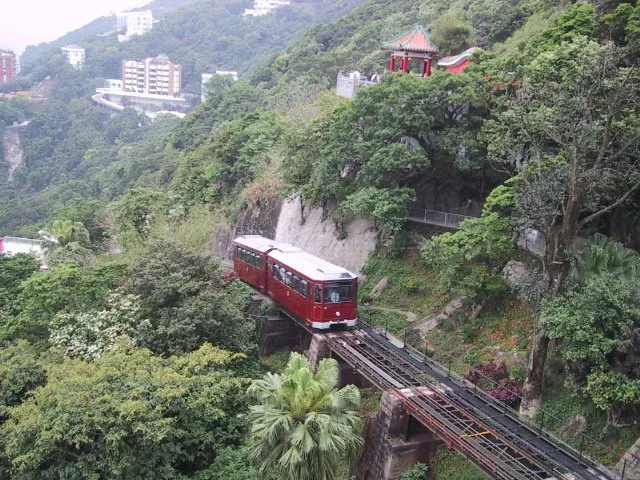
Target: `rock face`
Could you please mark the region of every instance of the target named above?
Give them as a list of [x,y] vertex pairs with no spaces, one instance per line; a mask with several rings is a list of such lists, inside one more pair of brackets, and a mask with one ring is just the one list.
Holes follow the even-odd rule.
[[624,480],[640,480],[640,437],[635,443],[625,454],[616,466],[616,468],[621,474],[624,468]]
[[222,259],[230,259],[232,252],[232,243],[233,239],[240,235],[249,234],[261,235],[271,239],[275,238],[276,230],[282,202],[278,197],[258,205],[248,207],[238,215],[235,228],[225,225],[221,225],[213,232],[212,245],[213,254]]
[[323,220],[322,209],[305,207],[303,220],[300,198],[294,197],[284,201],[278,220],[275,236],[275,240],[289,243],[301,248],[313,254],[350,270],[355,273],[360,273],[365,264],[369,254],[375,249],[377,233],[370,222],[357,218],[350,220],[345,226],[346,238],[340,240],[333,221],[329,219]]
[[523,285],[530,277],[530,273],[527,267],[524,263],[512,260],[507,263],[502,272],[503,278],[507,286],[511,289],[517,289]]
[[388,285],[388,277],[385,276],[377,282],[375,286],[373,288],[370,295],[373,299],[378,299],[387,287]]
[[586,417],[583,415],[577,415],[570,418],[567,423],[565,433],[575,438],[577,438],[586,432],[588,426]]
[[4,130],[3,137],[4,158],[8,165],[7,176],[7,182],[12,182],[14,172],[22,162],[22,158],[23,152],[21,146],[20,139],[17,127],[9,127]]

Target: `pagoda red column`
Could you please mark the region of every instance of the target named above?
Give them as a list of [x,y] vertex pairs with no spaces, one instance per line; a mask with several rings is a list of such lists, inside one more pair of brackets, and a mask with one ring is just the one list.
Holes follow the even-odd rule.
[[424,77],[426,76],[427,77],[431,75],[432,71],[432,59],[430,58],[425,58],[424,61],[422,76]]
[[403,56],[401,60],[401,70],[402,72],[406,73],[408,72],[409,58],[410,57],[404,56]]
[[392,54],[390,57],[389,62],[389,70],[390,72],[394,72],[395,70],[396,56]]

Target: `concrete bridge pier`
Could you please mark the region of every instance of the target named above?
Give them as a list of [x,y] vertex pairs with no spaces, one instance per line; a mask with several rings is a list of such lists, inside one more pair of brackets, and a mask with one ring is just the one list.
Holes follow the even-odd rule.
[[[391,392],[387,391],[383,393],[380,404],[380,409],[377,414],[369,417],[365,426],[365,445],[364,452],[356,469],[356,475],[359,480],[397,480],[403,472],[418,462],[430,465],[435,454],[444,444],[415,420],[411,416],[405,409],[403,401]],[[431,477],[435,478],[432,472]]]
[[355,369],[334,353],[329,346],[327,335],[332,335],[329,333],[314,333],[311,338],[308,356],[313,371],[316,372],[318,364],[323,358],[333,358],[338,361],[340,368],[340,377],[339,386],[342,387],[346,385],[354,385],[360,388],[368,388],[372,386],[370,382],[365,378]]
[[307,348],[309,340],[309,334],[279,310],[273,302],[268,297],[260,296],[260,298],[254,300],[254,310],[261,319],[260,328],[260,351],[261,355],[269,355],[284,348],[297,351],[303,351]]

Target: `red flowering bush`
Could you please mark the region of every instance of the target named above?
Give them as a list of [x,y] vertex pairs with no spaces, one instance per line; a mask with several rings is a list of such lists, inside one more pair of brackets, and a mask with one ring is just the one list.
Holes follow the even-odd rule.
[[515,408],[520,402],[522,394],[522,385],[518,382],[509,378],[509,370],[505,362],[495,363],[492,361],[483,363],[477,365],[465,375],[465,379],[487,391],[488,394],[500,401],[502,401]]
[[226,268],[222,274],[221,278],[221,282],[223,286],[226,286],[238,279],[238,277],[236,273],[233,269],[229,268]]

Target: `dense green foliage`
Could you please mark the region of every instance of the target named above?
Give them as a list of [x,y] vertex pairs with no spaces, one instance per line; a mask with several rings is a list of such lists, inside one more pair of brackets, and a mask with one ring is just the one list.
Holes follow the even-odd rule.
[[380,84],[362,90],[354,101],[340,106],[314,120],[288,137],[288,154],[283,165],[285,179],[299,190],[306,202],[332,209],[338,203],[345,211],[359,214],[367,213],[381,226],[390,230],[399,230],[415,191],[451,175],[472,176],[483,167],[485,155],[474,134],[479,129],[484,100],[479,91],[479,80],[471,76],[436,72],[428,82],[414,76],[390,75]]
[[459,231],[440,235],[427,242],[423,248],[422,255],[428,265],[435,267],[448,283],[450,289],[475,305],[480,305],[492,301],[504,294],[505,288],[501,275],[501,271],[508,260],[513,256],[515,248],[515,240],[509,217],[514,205],[514,195],[512,189],[503,185],[494,189],[487,198],[480,218],[466,220]]
[[[222,0],[215,2],[199,1],[183,2],[189,4],[176,8],[166,9],[149,6],[157,20],[152,31],[123,43],[118,42],[115,30],[116,18],[112,17],[90,25],[59,41],[28,51],[23,61],[23,69],[26,74],[32,73],[40,80],[45,69],[61,63],[62,59],[59,48],[71,42],[81,44],[86,50],[86,68],[92,76],[104,78],[119,78],[121,59],[141,60],[147,57],[165,54],[174,62],[183,65],[185,83],[191,93],[199,94],[200,73],[218,70],[232,70],[244,72],[271,54],[280,50],[299,37],[310,27],[343,15],[360,2],[356,0],[328,1],[300,1],[262,17],[242,17],[244,10],[250,4],[241,0]],[[112,33],[108,36],[96,36],[108,32]],[[43,57],[49,60],[42,64]]]
[[237,415],[244,409],[244,391],[247,381],[236,376],[232,366],[239,356],[206,344],[187,356],[162,359],[147,351],[124,345],[115,352],[105,355],[92,363],[69,359],[48,366],[46,385],[36,388],[23,403],[8,410],[8,419],[0,429],[7,457],[13,472],[22,478],[55,478],[62,474],[69,479],[94,478],[108,478],[173,479],[191,476],[211,463],[218,449],[237,440],[242,421]]
[[356,387],[349,385],[338,390],[339,368],[338,362],[333,359],[323,359],[318,364],[316,374],[312,372],[310,362],[297,352],[292,354],[282,375],[269,373],[262,378],[253,381],[247,393],[257,404],[250,407],[251,435],[248,441],[250,459],[257,465],[261,473],[274,473],[293,480],[334,480],[342,463],[354,458],[362,442],[359,433],[361,426],[356,410],[360,402],[360,394]]
[[[304,205],[320,206],[339,228],[353,216],[368,217],[381,233],[380,251],[368,266],[369,284],[388,275],[390,284],[379,304],[412,309],[422,318],[447,303],[446,293],[462,296],[473,317],[509,295],[501,274],[508,260],[519,259],[528,273],[516,293],[540,313],[525,394],[539,396],[548,342],[554,340],[557,369],[580,396],[608,413],[611,424],[621,425],[638,416],[640,369],[638,254],[609,238],[638,249],[638,143],[640,83],[636,66],[640,26],[639,5],[617,2],[596,5],[498,0],[298,2],[262,19],[240,18],[245,2],[229,0],[215,3],[185,0],[177,10],[156,11],[160,21],[151,33],[119,45],[113,37],[95,37],[110,21],[103,19],[61,41],[87,42],[87,69],[77,72],[63,65],[57,44],[31,49],[24,65],[31,81],[51,74],[56,85],[48,101],[36,108],[20,99],[0,102],[0,126],[32,117],[31,124],[20,129],[25,156],[12,184],[1,183],[0,233],[46,234],[50,270],[41,272],[31,257],[0,258],[0,478],[182,478],[255,480],[259,478],[336,478],[359,446],[356,388],[336,389],[337,366],[326,360],[314,376],[303,358],[293,355],[283,374],[255,379],[247,392],[256,405],[247,411],[244,395],[256,368],[256,321],[248,314],[249,290],[209,256],[216,222],[232,224],[245,206],[261,207],[287,192],[300,193]],[[91,105],[88,96],[104,77],[117,76],[119,60],[160,54],[184,64],[189,93],[199,94],[199,72],[219,68],[253,70],[246,80],[214,79],[207,87],[210,98],[181,121],[172,117],[151,121],[130,109],[111,115]],[[439,71],[427,79],[412,75],[386,75],[381,83],[360,90],[354,101],[339,100],[327,90],[339,70],[383,71],[387,56],[378,45],[417,22],[426,23],[444,53],[455,53],[475,43],[487,48],[461,76]],[[483,212],[457,231],[430,238],[419,256],[400,264],[388,260],[412,243],[404,219],[414,203],[421,207]],[[461,314],[442,327],[467,329],[454,340],[494,342],[485,316],[468,320]],[[523,234],[533,228],[546,240],[545,254],[538,258],[516,247]],[[262,66],[257,61],[303,35],[305,28],[348,11],[343,18],[314,28]],[[410,327],[404,315],[389,311],[377,317],[397,331]],[[427,473],[419,467],[406,474],[418,479]],[[519,336],[525,346],[531,341],[526,330]],[[600,232],[586,245],[581,237]]]

